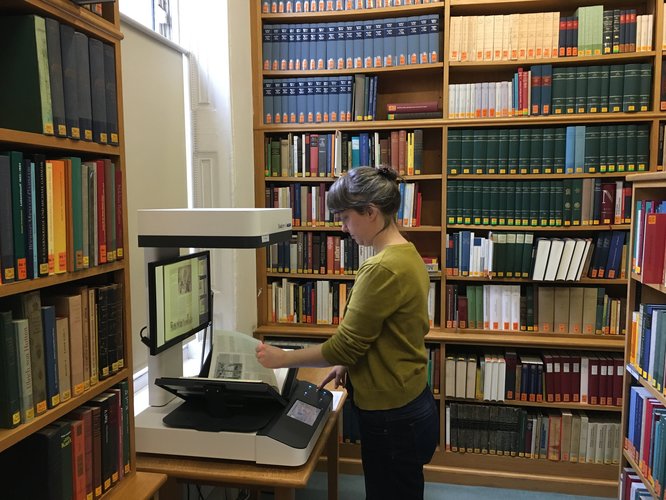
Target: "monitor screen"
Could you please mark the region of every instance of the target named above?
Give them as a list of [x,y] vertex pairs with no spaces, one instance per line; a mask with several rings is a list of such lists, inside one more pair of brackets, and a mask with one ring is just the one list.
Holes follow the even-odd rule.
[[149,334],[150,354],[154,355],[185,339],[208,326],[211,322],[210,252],[206,251],[148,263],[149,320]]

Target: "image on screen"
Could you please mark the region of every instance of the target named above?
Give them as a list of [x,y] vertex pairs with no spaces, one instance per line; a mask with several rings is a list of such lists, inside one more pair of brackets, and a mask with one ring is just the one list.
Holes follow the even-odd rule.
[[179,257],[174,259],[149,263],[149,295],[151,348],[156,352],[184,339],[206,327],[210,321],[210,275],[209,252],[200,252]]
[[287,413],[288,416],[308,425],[313,426],[321,410],[321,409],[299,400],[296,401]]

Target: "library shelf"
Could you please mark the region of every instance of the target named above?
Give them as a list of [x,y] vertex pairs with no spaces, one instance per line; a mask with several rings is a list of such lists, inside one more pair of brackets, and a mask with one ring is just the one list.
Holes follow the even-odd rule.
[[492,401],[451,397],[447,396],[445,401],[450,402],[490,405],[502,405],[522,407],[534,407],[556,409],[566,409],[587,411],[621,412],[622,406],[606,405],[595,405],[576,402],[557,402],[535,401],[511,400]]
[[262,13],[260,18],[266,22],[276,23],[288,20],[291,22],[296,21],[304,22],[311,21],[325,22],[343,20],[354,20],[373,19],[387,17],[421,15],[442,13],[445,5],[443,1],[439,0],[427,4],[411,5],[405,5],[393,7],[389,7],[365,9],[356,9],[340,11],[273,13]]

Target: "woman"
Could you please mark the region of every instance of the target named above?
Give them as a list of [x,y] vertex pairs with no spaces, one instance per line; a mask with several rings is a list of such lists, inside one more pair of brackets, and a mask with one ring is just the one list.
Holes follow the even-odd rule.
[[435,402],[427,382],[427,353],[423,339],[429,328],[427,305],[429,279],[423,262],[415,247],[404,239],[395,223],[395,217],[400,205],[400,195],[395,172],[386,168],[361,167],[352,170],[333,184],[328,195],[328,209],[340,216],[343,231],[349,233],[359,245],[371,245],[376,253],[360,266],[343,318],[335,334],[323,344],[299,350],[287,351],[262,343],[257,346],[256,355],[262,365],[269,368],[336,365],[320,386],[334,379],[336,387],[347,382],[360,428],[366,499],[422,499],[424,490],[423,465],[430,461],[438,441],[438,415]]

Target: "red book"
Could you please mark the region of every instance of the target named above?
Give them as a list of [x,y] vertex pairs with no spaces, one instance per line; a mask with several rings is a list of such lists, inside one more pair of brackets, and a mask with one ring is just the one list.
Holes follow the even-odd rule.
[[663,408],[663,405],[655,398],[647,398],[645,406],[645,412],[643,416],[642,428],[643,436],[643,441],[646,445],[640,450],[638,465],[642,473],[647,477],[648,473],[648,469],[650,445],[652,435],[652,431],[654,416],[654,410],[658,408]]
[[553,386],[554,402],[562,402],[562,375],[561,371],[562,363],[561,355],[558,353],[553,353]]
[[623,377],[624,365],[624,359],[620,356],[613,356],[614,365],[614,369],[612,387],[613,400],[614,400],[613,404],[616,406],[622,406]]
[[310,134],[310,176],[315,177],[319,175],[318,171],[319,143],[319,138],[318,134]]
[[407,149],[406,130],[399,130],[398,133],[398,173],[401,175],[405,175],[406,171],[406,159]]
[[598,396],[599,394],[598,404],[603,405],[607,405],[608,389],[608,380],[609,382],[608,371],[609,361],[607,357],[603,356],[599,356],[599,373]]
[[581,358],[577,355],[573,355],[571,358],[571,378],[572,384],[571,388],[572,394],[572,402],[581,402],[580,393],[580,387],[581,373],[580,369],[581,365]]
[[518,116],[522,115],[522,107],[524,97],[523,96],[523,84],[522,86],[523,78],[523,68],[519,67],[517,70],[518,76],[518,91],[517,108],[514,113],[515,116]]
[[[572,18],[572,22],[571,27],[574,33],[574,35],[578,33],[579,25],[578,19],[576,18]],[[571,56],[578,56],[578,51],[577,40],[574,40],[571,53]],[[568,51],[567,50],[567,55],[569,55]]]
[[455,319],[455,285],[446,285],[446,328],[456,328]]
[[662,283],[664,271],[664,257],[666,245],[666,213],[652,213],[646,215],[643,251],[643,260],[641,268],[642,280],[643,283]]
[[572,382],[571,361],[571,357],[567,353],[563,353],[561,357],[560,356],[561,362],[561,397],[563,402],[572,402],[571,392],[572,394]]
[[[565,33],[568,28],[567,27],[569,22],[566,17],[561,17],[560,20],[559,30],[560,32],[565,31]],[[565,57],[567,54],[567,49],[566,45],[564,45],[559,47],[559,57]]]
[[545,383],[546,401],[550,403],[554,402],[554,375],[553,356],[549,354],[543,354],[542,357],[544,362],[545,376]]
[[324,183],[320,183],[318,194],[318,216],[319,214],[318,221],[318,226],[324,226],[326,222],[326,205],[325,200],[326,186]]
[[393,130],[395,131],[391,131],[390,140],[390,166],[395,172],[399,172],[399,135],[398,131]]
[[305,267],[306,273],[313,273],[313,262],[312,258],[313,250],[313,233],[309,232],[307,235],[307,261]]
[[[625,33],[627,32],[626,28],[627,18],[628,11],[624,10],[622,10],[620,16],[620,33]],[[629,51],[626,48],[628,44],[624,43],[620,43],[619,48],[619,52],[622,53]]]
[[615,217],[615,196],[616,186],[614,182],[610,183],[601,183],[601,201],[600,214],[601,224],[612,224]]
[[115,219],[116,223],[116,259],[122,259],[124,256],[124,237],[123,232],[124,228],[123,219],[123,194],[122,171],[119,165],[116,165],[115,174],[115,184],[116,204],[115,202],[116,215]]
[[334,274],[335,255],[334,244],[334,237],[330,235],[327,235],[326,240],[326,255],[325,272],[328,274]]
[[415,220],[413,226],[421,226],[421,222],[422,202],[422,193],[418,191],[417,195],[416,206],[416,215]]
[[[634,34],[636,31],[637,17],[637,13],[635,9],[630,9],[627,14],[627,23],[632,27]],[[627,52],[636,52],[636,43],[635,38],[629,40],[629,42],[626,46]]]
[[589,400],[590,404],[595,405],[599,405],[600,361],[599,357],[591,356],[589,358],[589,367],[588,388]]
[[105,167],[104,160],[96,160],[97,184],[97,207],[98,243],[98,262],[102,264],[107,262],[106,229],[106,216],[105,185]]
[[522,87],[522,91],[523,89],[522,95],[521,114],[525,116],[529,115],[530,110],[529,107],[529,86],[531,78],[531,71],[526,71],[528,72],[523,72]]
[[463,329],[468,327],[467,319],[468,315],[468,298],[465,296],[458,296],[457,300],[458,314],[458,324],[459,328]]

